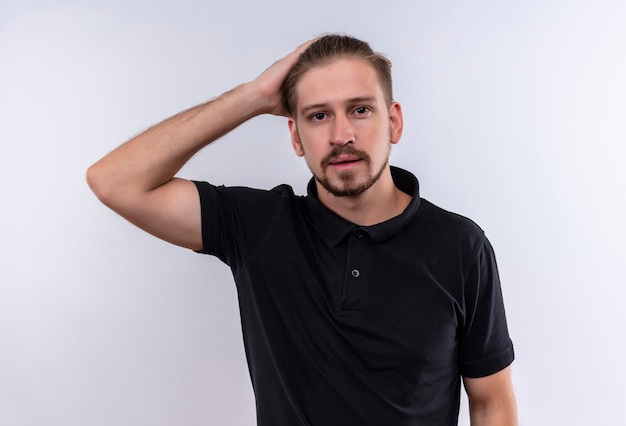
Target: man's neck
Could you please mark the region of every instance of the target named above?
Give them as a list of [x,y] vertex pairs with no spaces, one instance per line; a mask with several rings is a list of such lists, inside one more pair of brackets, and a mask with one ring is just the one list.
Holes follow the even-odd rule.
[[326,207],[341,217],[351,222],[361,226],[370,226],[383,222],[399,215],[404,211],[410,202],[411,196],[403,192],[396,187],[393,181],[390,170],[388,167],[376,183],[360,195],[339,197],[333,195],[325,189],[316,181],[316,185],[319,199]]

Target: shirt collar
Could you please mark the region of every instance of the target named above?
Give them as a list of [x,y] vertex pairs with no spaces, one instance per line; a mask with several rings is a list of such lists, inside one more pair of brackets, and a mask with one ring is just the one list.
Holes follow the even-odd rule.
[[307,185],[308,203],[314,227],[329,247],[333,247],[340,243],[352,230],[359,229],[366,233],[376,242],[381,242],[395,235],[414,215],[420,205],[419,183],[416,177],[411,173],[405,170],[391,166],[391,172],[394,183],[398,189],[412,196],[410,203],[401,214],[386,221],[370,226],[359,226],[339,216],[321,203],[317,194],[317,188],[313,177]]

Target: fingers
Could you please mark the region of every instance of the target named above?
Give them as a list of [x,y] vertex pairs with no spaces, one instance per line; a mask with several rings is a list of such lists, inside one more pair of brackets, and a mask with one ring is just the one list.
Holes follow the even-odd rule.
[[317,37],[306,41],[300,45],[293,51],[283,58],[276,62],[287,62],[289,69],[295,64],[300,56],[311,44],[317,40]]
[[295,51],[296,52],[299,54],[303,53],[311,44],[319,39],[319,37],[315,37],[315,38],[308,40],[296,48]]
[[287,116],[287,112],[282,103],[282,93],[281,91],[282,85],[289,72],[298,60],[299,56],[318,38],[314,38],[303,43],[294,50],[268,67],[262,74],[257,77],[253,83],[268,101],[266,112],[276,115]]

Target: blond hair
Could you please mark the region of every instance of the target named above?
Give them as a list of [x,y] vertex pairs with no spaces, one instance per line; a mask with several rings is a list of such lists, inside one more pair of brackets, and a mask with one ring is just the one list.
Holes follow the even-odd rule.
[[347,35],[333,34],[328,34],[317,39],[301,54],[298,60],[289,72],[282,86],[283,103],[289,115],[294,116],[297,102],[296,89],[297,84],[304,74],[312,68],[328,64],[340,59],[363,59],[370,63],[375,70],[387,104],[391,104],[393,98],[392,93],[391,62],[383,55],[372,50],[368,43]]

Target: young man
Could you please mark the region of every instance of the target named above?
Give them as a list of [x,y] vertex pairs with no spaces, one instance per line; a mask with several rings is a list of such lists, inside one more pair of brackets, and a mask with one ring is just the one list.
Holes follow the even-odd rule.
[[[266,70],[260,77],[209,102],[174,116],[116,149],[88,169],[88,181],[95,194],[107,205],[144,230],[175,244],[219,257],[231,267],[238,289],[245,345],[256,398],[258,425],[329,425],[452,425],[457,424],[461,378],[468,393],[472,425],[516,425],[516,411],[509,370],[514,350],[509,339],[494,254],[481,229],[468,219],[445,211],[420,198],[417,181],[411,173],[388,165],[390,145],[399,142],[403,127],[402,109],[392,96],[389,61],[361,41],[346,36],[330,35],[309,41]],[[252,117],[266,113],[286,116],[295,154],[304,157],[313,175],[306,198],[297,195],[285,184],[270,191],[222,187],[175,178],[177,171],[199,150]]]

